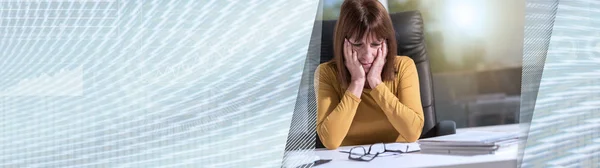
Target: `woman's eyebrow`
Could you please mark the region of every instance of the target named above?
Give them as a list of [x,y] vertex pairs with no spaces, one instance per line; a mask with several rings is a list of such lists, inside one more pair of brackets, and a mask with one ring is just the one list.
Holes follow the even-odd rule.
[[383,39],[372,39],[371,43],[370,41],[371,44],[376,43],[382,43],[383,41]]

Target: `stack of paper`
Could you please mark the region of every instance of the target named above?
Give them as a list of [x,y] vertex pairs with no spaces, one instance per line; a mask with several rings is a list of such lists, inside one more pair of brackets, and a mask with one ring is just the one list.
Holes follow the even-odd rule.
[[483,131],[468,131],[466,132],[462,132],[450,135],[436,137],[419,140],[421,151],[421,153],[430,154],[440,154],[463,155],[469,155],[492,154],[506,149],[510,146],[517,144],[518,140],[518,133],[493,132]]

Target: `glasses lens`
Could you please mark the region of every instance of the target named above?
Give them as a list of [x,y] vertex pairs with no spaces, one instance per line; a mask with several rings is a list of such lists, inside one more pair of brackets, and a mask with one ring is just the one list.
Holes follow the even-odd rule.
[[362,155],[361,160],[369,161],[374,159],[378,154],[368,154],[363,156]]
[[385,152],[385,148],[384,144],[380,143],[376,144],[371,145],[370,150],[368,153],[371,154],[383,153]]
[[390,146],[386,146],[386,151],[393,152],[403,153],[407,153],[408,150],[409,152],[409,145],[405,146],[391,145]]
[[362,147],[355,147],[350,150],[350,156],[351,158],[355,158],[357,159],[366,154],[366,150]]

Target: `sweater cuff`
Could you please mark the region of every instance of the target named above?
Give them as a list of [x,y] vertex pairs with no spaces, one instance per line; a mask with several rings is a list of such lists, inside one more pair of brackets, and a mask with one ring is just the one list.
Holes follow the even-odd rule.
[[345,90],[345,96],[348,96],[349,97],[357,103],[360,103],[361,101],[362,100],[354,95],[354,94],[347,90],[346,92]]
[[384,83],[385,82],[381,82],[381,83],[377,85],[374,89],[371,90],[369,94],[373,95],[377,95],[377,96],[382,94],[383,93],[387,90],[387,88]]

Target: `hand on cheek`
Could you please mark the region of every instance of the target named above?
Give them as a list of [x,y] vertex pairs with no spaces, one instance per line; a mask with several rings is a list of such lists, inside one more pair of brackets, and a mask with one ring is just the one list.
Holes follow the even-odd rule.
[[344,44],[344,53],[345,65],[349,72],[350,72],[352,82],[353,81],[364,81],[365,79],[366,74],[364,69],[361,64],[358,60],[358,54],[357,52],[353,50],[351,45],[347,39],[345,39]]
[[381,83],[382,83],[381,74],[386,61],[387,51],[387,45],[385,40],[377,51],[377,54],[375,59],[371,67],[368,72],[367,77],[367,81],[370,88],[372,89],[374,88]]

